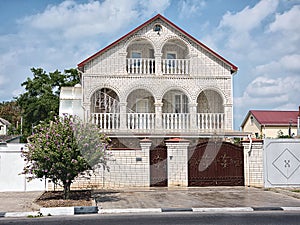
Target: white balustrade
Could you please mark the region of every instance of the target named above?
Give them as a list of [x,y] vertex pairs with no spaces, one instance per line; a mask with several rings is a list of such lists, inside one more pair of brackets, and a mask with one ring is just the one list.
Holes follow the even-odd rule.
[[197,124],[198,129],[205,130],[217,130],[224,129],[224,120],[225,116],[224,113],[198,113],[196,118]]
[[162,116],[163,129],[172,130],[184,130],[189,129],[190,114],[188,113],[163,113]]
[[153,130],[155,127],[155,113],[128,113],[127,116],[127,127],[128,129],[141,130]]
[[189,74],[190,64],[190,60],[188,59],[162,59],[162,73],[165,74],[180,74],[184,75]]
[[115,130],[119,129],[120,123],[120,114],[118,113],[92,113],[91,116],[91,122],[94,124],[98,125],[99,128],[103,130]]
[[[128,129],[135,130],[155,130],[155,113],[127,113],[126,121]],[[162,128],[168,130],[188,130],[190,127],[190,113],[162,113]],[[203,130],[217,130],[224,129],[224,121],[225,117],[224,113],[196,113],[196,124],[198,129]],[[119,130],[120,126],[120,113],[91,113],[91,123],[98,125],[99,128],[103,130]]]
[[154,74],[155,72],[155,59],[149,58],[127,58],[127,72],[131,74]]

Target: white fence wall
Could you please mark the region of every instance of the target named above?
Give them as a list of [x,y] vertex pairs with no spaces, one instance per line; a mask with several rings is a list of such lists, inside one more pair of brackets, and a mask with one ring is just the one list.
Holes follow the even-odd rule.
[[264,173],[265,187],[300,187],[300,139],[264,139]]
[[1,143],[0,148],[0,192],[9,191],[40,191],[45,190],[45,180],[36,179],[29,182],[26,179],[25,175],[21,174],[25,165],[24,159],[21,156],[21,148],[25,148],[25,144],[21,144]]

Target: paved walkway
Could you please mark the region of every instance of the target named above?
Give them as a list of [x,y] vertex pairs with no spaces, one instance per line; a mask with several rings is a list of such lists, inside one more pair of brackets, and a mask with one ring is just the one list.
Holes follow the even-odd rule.
[[276,193],[273,191],[264,191],[263,189],[242,187],[214,187],[212,188],[181,188],[176,189],[160,188],[127,190],[111,192],[103,192],[96,195],[96,201],[99,208],[106,209],[138,208],[187,208],[236,207],[300,207],[300,194],[299,199],[294,197],[289,196],[285,193]]
[[37,199],[44,192],[0,192],[0,212],[26,212],[39,210],[40,206],[34,203],[35,199]]
[[[267,191],[258,188],[238,187],[211,187],[207,188],[150,188],[107,191],[100,191],[95,195],[98,207],[104,209],[152,208],[211,208],[234,207],[300,207],[300,193],[295,193],[287,191],[278,188],[279,193],[272,191]],[[34,203],[34,200],[40,196],[43,192],[0,192],[0,212],[24,212],[37,211],[40,207]]]

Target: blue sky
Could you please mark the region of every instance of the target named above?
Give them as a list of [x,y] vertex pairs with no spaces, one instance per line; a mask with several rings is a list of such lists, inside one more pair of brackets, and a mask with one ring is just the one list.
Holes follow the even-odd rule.
[[21,84],[28,77],[33,77],[30,68],[35,67],[40,67],[49,72],[71,68],[75,68],[77,64],[149,19],[159,13],[237,66],[240,70],[234,77],[234,125],[237,130],[249,109],[297,110],[300,102],[300,0],[194,0],[104,0],[100,1],[84,0],[73,1],[47,0],[2,0],[0,10],[0,101],[9,101],[22,92]]

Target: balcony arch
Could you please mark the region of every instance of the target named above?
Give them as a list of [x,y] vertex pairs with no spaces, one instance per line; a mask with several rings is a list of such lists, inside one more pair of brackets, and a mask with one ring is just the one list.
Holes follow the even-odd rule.
[[96,90],[92,95],[90,101],[91,99],[91,112],[90,119],[92,123],[97,125],[100,129],[107,130],[111,130],[118,129],[120,125],[120,108],[119,97],[115,91],[109,88],[103,88]]
[[168,130],[175,130],[188,129],[190,124],[190,117],[188,103],[189,103],[189,99],[187,95],[182,91],[177,89],[173,89],[168,91],[163,95],[162,102],[163,103],[162,110],[162,128]]
[[224,99],[221,95],[220,93],[215,90],[209,89],[205,90],[204,90],[198,95],[197,102],[197,116],[196,114],[197,126],[201,129],[208,129],[212,130],[223,129],[224,127],[224,121],[225,117],[224,108]]
[[127,116],[126,121],[127,127],[128,129],[141,130],[145,130],[154,129],[155,127],[155,100],[151,92],[148,91],[144,89],[138,89],[134,90],[128,95],[127,100]]
[[180,75],[189,74],[190,67],[189,54],[189,50],[188,46],[185,42],[180,39],[176,37],[171,37],[173,38],[168,38],[163,44],[161,49],[162,57],[162,64],[161,66],[163,75],[164,74],[176,74]]
[[126,69],[128,73],[133,74],[154,74],[155,72],[155,58],[154,56],[155,52],[153,43],[148,39],[144,37],[136,37],[133,39],[129,41],[127,45],[126,50]]

